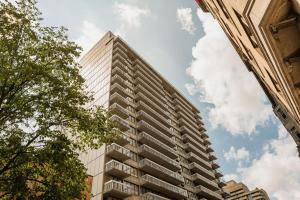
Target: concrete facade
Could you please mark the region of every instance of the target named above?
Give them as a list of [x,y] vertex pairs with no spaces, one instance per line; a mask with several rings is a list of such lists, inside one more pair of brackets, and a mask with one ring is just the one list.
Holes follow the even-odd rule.
[[112,119],[116,121],[122,137],[114,143],[107,145],[103,145],[99,150],[91,150],[79,157],[87,167],[88,173],[93,176],[92,190],[93,200],[112,199],[134,199],[153,200],[184,199],[195,200],[199,199],[222,200],[224,193],[222,189],[223,183],[221,179],[222,173],[218,170],[219,166],[216,162],[216,158],[198,110],[188,101],[144,60],[120,38],[109,32],[80,60],[82,66],[81,73],[86,80],[87,90],[94,92],[95,101],[90,105],[101,105],[108,109],[112,115]]
[[295,141],[300,156],[300,53],[300,25],[299,21],[300,7],[300,0],[238,0],[228,0],[224,1],[220,0],[195,0],[204,12],[210,12],[219,23],[248,69],[253,73],[268,97],[273,107],[275,113]]
[[238,183],[232,180],[225,183],[227,184],[223,187],[224,191],[229,195],[224,199],[229,200],[269,200],[268,194],[262,189],[255,188],[255,189],[250,191],[247,186],[242,183]]

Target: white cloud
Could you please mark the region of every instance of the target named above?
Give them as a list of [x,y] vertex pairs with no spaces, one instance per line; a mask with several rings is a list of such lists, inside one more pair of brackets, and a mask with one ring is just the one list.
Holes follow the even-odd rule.
[[281,200],[300,200],[300,175],[300,164],[299,159],[295,145],[293,139],[289,136],[280,124],[278,131],[278,138],[273,140],[270,144],[265,146],[264,151],[261,157],[252,161],[250,166],[238,169],[240,173],[242,181],[247,185],[253,188],[256,187],[260,187],[266,190],[270,196],[276,199]]
[[187,88],[194,88],[191,94],[195,93],[196,88],[200,94],[201,100],[215,105],[209,112],[209,120],[213,127],[223,126],[225,129],[233,134],[254,133],[258,125],[265,125],[272,115],[272,111],[271,106],[267,105],[265,97],[259,85],[252,74],[247,70],[217,22],[210,14],[205,14],[198,10],[198,16],[202,23],[205,34],[197,43],[195,47],[193,47],[192,52],[194,59],[187,72],[194,80],[193,87],[189,84]]
[[235,147],[231,146],[229,150],[229,151],[224,153],[224,156],[227,161],[233,160],[236,161],[247,160],[249,159],[250,155],[249,151],[244,148],[246,147],[243,147],[239,149],[235,149]]
[[116,2],[114,5],[113,9],[118,18],[121,23],[121,24],[120,28],[116,31],[117,33],[123,36],[127,34],[128,31],[132,31],[131,30],[140,28],[140,27],[142,23],[142,19],[150,14],[150,10],[145,8],[141,8],[137,6],[123,3]]
[[192,9],[190,8],[179,8],[181,9],[177,9],[177,13],[176,14],[177,20],[180,24],[181,25],[181,29],[186,31],[191,34],[194,34],[194,32],[196,29],[194,25],[194,23],[192,17]]
[[93,23],[89,21],[86,20],[82,22],[81,33],[80,37],[76,40],[74,41],[84,48],[83,49],[83,51],[81,55],[83,55],[94,45],[95,45],[98,40],[106,33],[99,28]]
[[237,174],[232,174],[234,173],[230,174],[225,174],[223,178],[227,183],[229,181],[232,180],[238,181],[239,179],[239,178]]

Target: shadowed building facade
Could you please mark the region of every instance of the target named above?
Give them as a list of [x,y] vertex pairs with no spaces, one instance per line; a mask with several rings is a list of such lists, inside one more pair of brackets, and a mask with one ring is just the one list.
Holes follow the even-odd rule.
[[300,4],[300,0],[228,0],[224,1],[220,0],[195,0],[204,12],[210,12],[219,23],[248,69],[253,73],[271,102],[275,113],[295,141],[300,155],[300,80],[300,26],[299,22]]
[[226,193],[228,193],[228,195],[226,198],[226,200],[269,200],[268,194],[262,189],[255,188],[255,189],[250,191],[247,186],[242,183],[238,183],[232,180],[225,183],[227,184],[223,187],[223,188]]
[[221,188],[224,184],[220,179],[222,175],[216,162],[216,158],[198,110],[188,101],[170,84],[149,65],[120,38],[109,32],[80,60],[82,66],[81,73],[86,81],[87,89],[93,92],[95,100],[91,105],[101,105],[110,111],[113,120],[117,122],[119,130],[122,136],[115,143],[103,145],[99,150],[90,150],[86,153],[80,155],[80,159],[86,166],[89,174],[93,176],[92,190],[93,200],[112,199],[135,199],[152,200],[185,199],[194,200],[198,199],[221,200],[224,193]]

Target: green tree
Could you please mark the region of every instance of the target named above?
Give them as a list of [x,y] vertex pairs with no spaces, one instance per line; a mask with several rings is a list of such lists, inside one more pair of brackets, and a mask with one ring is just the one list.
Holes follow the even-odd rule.
[[79,73],[80,66],[76,61],[82,49],[73,42],[69,41],[64,28],[54,27],[46,27],[41,25],[41,14],[36,7],[36,0],[19,0],[14,3],[4,0],[0,3],[0,199],[70,199],[79,198],[85,187],[86,170],[78,158],[78,152],[91,148],[99,148],[101,144],[111,142],[116,136],[113,130],[114,124],[110,119],[108,114],[100,107],[91,107],[85,106],[93,100],[91,95],[85,91],[84,80]]

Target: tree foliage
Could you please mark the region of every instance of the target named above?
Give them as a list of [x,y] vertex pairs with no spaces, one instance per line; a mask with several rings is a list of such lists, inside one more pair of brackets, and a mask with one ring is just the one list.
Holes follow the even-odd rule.
[[105,142],[110,142],[117,136],[112,131],[114,124],[110,120],[108,114],[100,107],[87,107],[86,105],[93,100],[92,96],[85,91],[84,80],[79,73],[80,65],[75,61],[80,54],[81,48],[68,39],[65,28],[41,26],[41,14],[36,7],[36,2],[32,0],[19,0],[14,3],[6,0],[1,0],[0,5],[0,199],[71,199],[78,198],[85,187],[86,170],[79,160],[77,152],[90,148],[97,148]]

